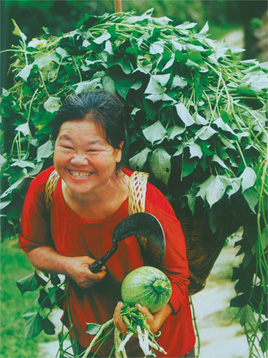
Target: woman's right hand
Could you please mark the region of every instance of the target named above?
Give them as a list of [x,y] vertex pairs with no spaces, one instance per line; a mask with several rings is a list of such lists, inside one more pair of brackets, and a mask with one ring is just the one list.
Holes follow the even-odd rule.
[[96,274],[92,273],[90,270],[90,266],[95,260],[91,258],[88,256],[83,256],[79,257],[72,257],[68,258],[68,267],[67,271],[69,276],[82,288],[84,289],[88,288],[101,281],[106,275],[106,270],[105,266],[102,267],[100,272]]

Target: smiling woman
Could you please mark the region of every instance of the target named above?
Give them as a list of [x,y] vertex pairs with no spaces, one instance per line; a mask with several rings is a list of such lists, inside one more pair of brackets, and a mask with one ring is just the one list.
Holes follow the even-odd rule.
[[[73,327],[72,334],[76,357],[88,347],[93,337],[86,333],[87,322],[102,324],[111,318],[120,316],[122,304],[117,304],[121,299],[121,284],[125,276],[132,271],[145,265],[146,261],[138,241],[130,237],[120,243],[116,252],[96,274],[89,269],[92,263],[109,251],[112,245],[113,232],[118,224],[129,215],[129,183],[133,173],[122,165],[122,153],[125,140],[125,116],[121,102],[113,95],[104,91],[96,91],[68,97],[56,116],[53,137],[55,142],[54,159],[54,166],[42,172],[32,181],[25,200],[21,221],[21,229],[19,238],[20,248],[24,250],[29,261],[38,269],[46,272],[66,275],[67,281],[67,296],[65,304],[64,323],[68,328]],[[162,225],[166,239],[166,252],[164,261],[159,267],[169,278],[172,289],[172,294],[168,303],[156,313],[151,314],[145,306],[137,308],[148,318],[147,324],[155,334],[161,327],[162,334],[158,339],[159,345],[165,348],[169,357],[181,357],[193,349],[195,341],[188,296],[189,271],[186,256],[185,242],[180,225],[168,201],[154,186],[148,183],[146,191],[145,211],[155,216]],[[59,177],[52,199],[50,212],[46,209],[45,198],[45,187],[49,177],[56,169]],[[128,344],[127,351],[129,357],[143,357],[137,338],[133,338]],[[114,341],[107,340],[95,348],[102,357],[109,356]],[[122,334],[126,334],[127,328],[124,323],[115,319],[114,324]]]
[[[63,195],[65,200],[72,209],[77,212],[76,207],[82,204],[87,203],[88,210],[87,214],[90,218],[99,219],[98,212],[102,216],[102,212],[108,214],[121,205],[127,196],[127,191],[123,181],[117,179],[125,176],[120,172],[116,172],[116,166],[121,160],[122,155],[121,150],[113,147],[109,144],[100,132],[100,127],[94,122],[85,118],[84,120],[69,121],[62,124],[58,137],[55,144],[54,163],[56,169],[63,181]],[[100,210],[96,212],[96,206],[91,213],[91,209],[93,203],[98,206]],[[109,193],[118,191],[119,195],[113,198]],[[122,148],[123,140],[120,145]]]

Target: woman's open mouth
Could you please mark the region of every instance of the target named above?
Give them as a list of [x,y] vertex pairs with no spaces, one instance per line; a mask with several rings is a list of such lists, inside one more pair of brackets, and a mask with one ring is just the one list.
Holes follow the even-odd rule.
[[77,171],[67,169],[68,173],[73,177],[79,179],[85,179],[89,177],[93,174],[95,173],[93,172]]

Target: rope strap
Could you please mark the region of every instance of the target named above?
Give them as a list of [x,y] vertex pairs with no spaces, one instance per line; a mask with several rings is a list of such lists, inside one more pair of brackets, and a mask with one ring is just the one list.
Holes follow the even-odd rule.
[[[146,194],[147,182],[149,174],[147,173],[135,171],[130,177],[129,184],[129,188],[128,209],[129,215],[140,212],[144,212],[145,210],[145,204]],[[147,245],[147,239],[143,237],[138,237],[139,242],[142,248],[145,249]]]
[[50,209],[52,201],[52,197],[57,184],[60,176],[59,175],[56,170],[53,170],[50,175],[46,183],[45,190],[45,200],[47,208],[48,209]]

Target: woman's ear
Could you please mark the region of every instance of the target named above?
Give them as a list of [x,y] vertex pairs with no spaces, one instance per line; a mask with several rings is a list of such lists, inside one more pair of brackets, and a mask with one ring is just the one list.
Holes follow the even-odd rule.
[[122,156],[122,150],[124,143],[124,141],[121,141],[120,145],[119,143],[119,147],[120,148],[116,149],[116,162],[119,163],[121,162]]

